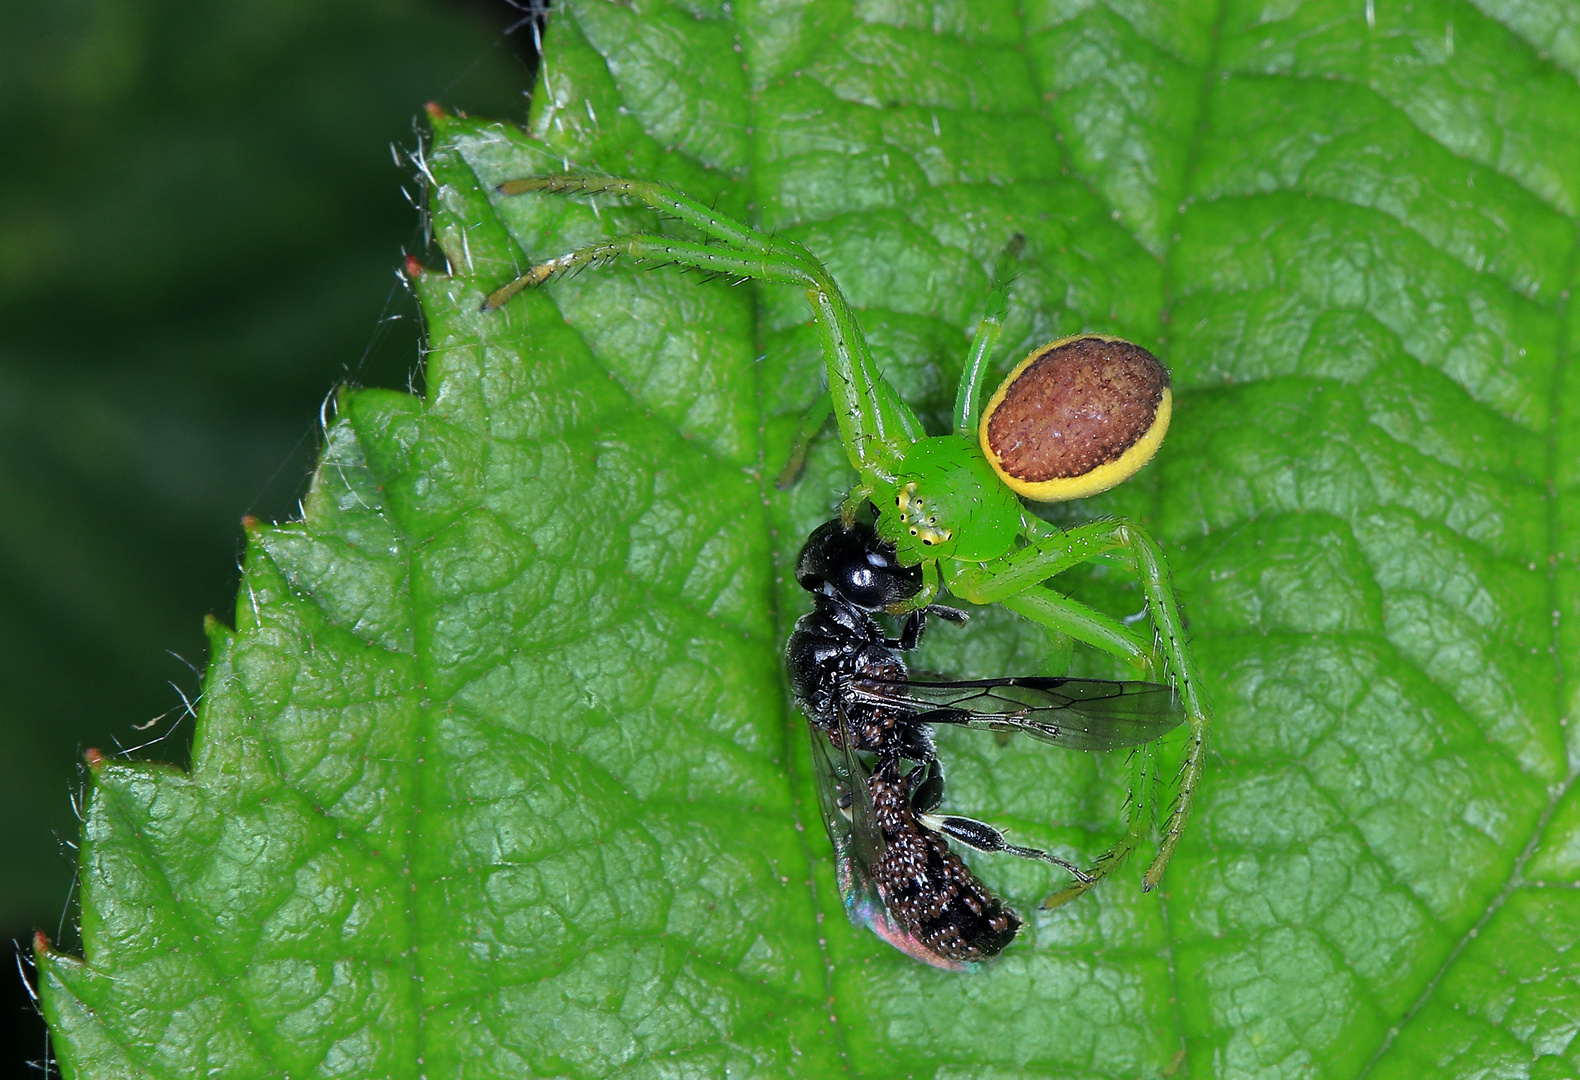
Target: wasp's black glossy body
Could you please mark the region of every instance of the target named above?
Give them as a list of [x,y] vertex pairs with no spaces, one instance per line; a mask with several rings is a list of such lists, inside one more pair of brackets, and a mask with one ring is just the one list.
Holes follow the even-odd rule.
[[[1015,937],[1021,921],[982,885],[939,833],[922,825],[919,815],[936,807],[942,796],[942,777],[929,728],[914,709],[856,701],[849,692],[856,678],[902,683],[909,673],[899,651],[915,648],[931,608],[907,614],[899,639],[888,639],[873,613],[906,601],[921,589],[920,571],[898,566],[893,547],[880,541],[871,525],[859,522],[847,531],[837,518],[813,532],[795,567],[799,583],[815,595],[815,610],[798,620],[785,651],[793,693],[818,732],[836,751],[871,757],[870,770],[853,764],[846,771],[866,774],[866,793],[847,790],[833,796],[837,806],[826,810],[854,820],[856,803],[864,794],[875,836],[865,845],[859,836],[842,844],[840,823],[828,822],[840,859],[866,864],[841,867],[841,882],[853,922],[866,923],[903,950],[940,966],[958,967],[996,955]],[[865,884],[877,889],[876,899],[854,895]]]
[[[920,571],[897,565],[892,547],[880,541],[871,525],[858,521],[847,531],[837,518],[815,530],[797,560],[797,583],[815,595],[815,610],[798,621],[785,651],[793,694],[810,719],[837,741],[839,736],[838,704],[852,677],[861,676],[890,680],[904,680],[909,672],[898,651],[916,647],[927,612],[919,611],[906,615],[900,639],[890,641],[872,613],[899,605],[920,591]],[[863,709],[869,716],[846,715],[859,741],[859,749],[877,751],[888,745],[888,737],[880,731],[865,731],[875,723],[890,729],[900,718],[891,710]]]
[[[942,967],[961,970],[999,953],[1015,938],[1021,920],[979,881],[947,843],[951,838],[977,850],[1007,853],[1057,864],[1085,883],[1092,879],[1067,861],[1039,850],[1010,844],[996,828],[976,820],[937,813],[944,794],[943,771],[934,748],[931,725],[945,723],[1017,732],[1072,749],[1109,750],[1145,743],[1180,723],[1182,708],[1171,688],[1153,683],[1034,677],[942,682],[911,679],[902,653],[916,647],[929,616],[963,621],[964,613],[936,605],[904,612],[922,587],[919,571],[899,565],[894,549],[863,521],[847,527],[838,518],[815,529],[797,560],[797,581],[814,596],[815,610],[799,619],[787,643],[786,660],[793,693],[812,724],[813,755],[825,823],[835,847],[842,894],[851,919],[918,959]],[[875,615],[886,611],[903,619],[898,638],[889,638]]]

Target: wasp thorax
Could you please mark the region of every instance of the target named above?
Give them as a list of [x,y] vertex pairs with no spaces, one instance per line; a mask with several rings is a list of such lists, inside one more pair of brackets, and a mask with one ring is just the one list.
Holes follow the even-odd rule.
[[1033,351],[1006,379],[986,406],[979,431],[982,449],[997,474],[1009,487],[1028,498],[1051,501],[1084,497],[1108,489],[1133,474],[1152,457],[1166,432],[1171,411],[1170,375],[1166,367],[1147,350],[1121,339],[1100,335],[1081,335],[1058,340]]

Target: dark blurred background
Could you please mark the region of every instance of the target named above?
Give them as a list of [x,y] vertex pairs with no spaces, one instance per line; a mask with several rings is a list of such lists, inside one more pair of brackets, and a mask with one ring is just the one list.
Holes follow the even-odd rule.
[[394,276],[404,250],[423,250],[411,167],[393,162],[391,147],[413,148],[423,102],[522,120],[535,64],[530,13],[507,0],[0,0],[0,576],[0,941],[14,941],[20,963],[0,975],[0,1076],[40,1076],[45,1034],[22,981],[34,928],[75,949],[71,893],[83,749],[133,749],[136,756],[185,763],[191,729],[181,695],[195,696],[205,655],[201,618],[211,612],[232,623],[243,515],[292,518],[318,447],[319,405],[338,383],[403,387],[416,376],[416,308]]

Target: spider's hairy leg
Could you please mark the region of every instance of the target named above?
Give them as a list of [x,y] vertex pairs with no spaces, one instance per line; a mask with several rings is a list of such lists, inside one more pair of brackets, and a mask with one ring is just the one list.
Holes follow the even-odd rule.
[[814,313],[814,327],[825,357],[831,403],[848,460],[859,474],[864,488],[890,487],[907,448],[926,434],[918,418],[878,370],[860,326],[850,306],[827,270],[820,267],[822,282],[806,291]]
[[1196,787],[1202,775],[1207,733],[1211,717],[1201,692],[1200,675],[1186,641],[1166,562],[1155,540],[1137,526],[1122,521],[1119,525],[1126,535],[1128,545],[1136,554],[1143,591],[1164,655],[1183,701],[1190,730],[1187,751],[1181,766],[1174,804],[1163,827],[1159,849],[1143,878],[1143,888],[1148,891],[1157,885],[1177,845],[1192,807]]
[[771,253],[738,253],[731,250],[651,235],[635,235],[615,239],[583,248],[537,264],[517,278],[489,295],[482,305],[483,310],[493,310],[502,306],[523,289],[537,287],[557,276],[593,263],[621,258],[652,265],[676,265],[710,272],[792,284],[805,285],[810,275],[799,261]]
[[1001,333],[1003,323],[1008,313],[1008,289],[1024,243],[1024,237],[1017,233],[1010,241],[998,259],[993,287],[986,301],[984,315],[974,336],[962,374],[953,411],[956,434],[975,440],[980,416],[981,388],[987,374],[990,359]]
[[1036,586],[1001,601],[1002,606],[1044,627],[1087,644],[1136,667],[1139,675],[1149,680],[1156,675],[1156,659],[1148,643],[1130,628],[1079,601],[1044,586]]
[[804,415],[798,427],[787,462],[774,482],[778,490],[787,490],[795,484],[804,468],[811,443],[827,422],[833,410],[832,399],[824,392]]
[[843,525],[847,530],[852,528],[858,516],[866,506],[875,493],[871,487],[863,483],[858,483],[849,493],[842,502],[840,516]]
[[1048,527],[1028,515],[1023,515],[1022,530],[1028,541],[1027,545],[989,562],[963,565],[951,576],[950,587],[953,594],[976,603],[987,604],[1003,601],[1073,567],[1110,553],[1124,550],[1126,546],[1113,521],[1099,521],[1065,530]]
[[649,236],[627,237],[592,246],[542,263],[494,293],[483,304],[485,310],[499,307],[522,289],[539,285],[560,273],[604,259],[624,257],[647,263],[680,265],[736,277],[798,285],[805,288],[827,365],[832,404],[848,459],[868,485],[890,481],[909,444],[925,435],[918,419],[877,371],[858,321],[829,271],[796,241],[768,236],[663,184],[610,177],[558,176],[509,180],[497,189],[506,196],[527,193],[602,193],[631,198],[681,220],[722,245],[725,249]]
[[1036,584],[1077,564],[1120,550],[1133,560],[1166,673],[1182,699],[1190,732],[1173,805],[1163,827],[1158,851],[1143,878],[1143,888],[1149,890],[1157,885],[1178,843],[1193,804],[1195,789],[1201,777],[1210,714],[1201,693],[1199,672],[1187,642],[1166,563],[1158,545],[1144,530],[1127,521],[1096,522],[1063,532],[1029,517],[1024,527],[1029,545],[999,560],[956,571],[949,579],[951,593],[978,602],[999,602],[1025,616],[1121,658],[1150,657],[1151,652],[1129,627]]
[[923,579],[921,590],[903,604],[891,610],[891,614],[899,614],[922,610],[931,606],[937,598],[941,587],[941,577],[938,561],[928,560],[920,564]]
[[1111,849],[1095,859],[1083,878],[1046,897],[1039,906],[1045,910],[1056,908],[1083,894],[1122,865],[1147,836],[1156,817],[1155,795],[1157,755],[1150,745],[1135,748],[1130,762],[1132,773],[1126,818],[1126,832]]
[[739,251],[799,256],[805,253],[799,246],[776,240],[662,183],[601,176],[548,176],[511,180],[498,185],[497,189],[502,195],[511,196],[532,192],[602,194],[630,197],[660,212],[689,224],[710,238],[721,242]]

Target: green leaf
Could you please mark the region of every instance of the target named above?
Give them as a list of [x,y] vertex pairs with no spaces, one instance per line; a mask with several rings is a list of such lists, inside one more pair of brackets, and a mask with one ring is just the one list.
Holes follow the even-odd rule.
[[[44,999],[67,1076],[515,1076],[1354,1077],[1580,1076],[1580,810],[1575,745],[1580,380],[1572,376],[1580,167],[1580,8],[1569,2],[1217,4],[617,4],[579,0],[554,13],[531,128],[439,117],[427,163],[438,258],[415,282],[430,328],[425,397],[372,390],[342,395],[303,521],[253,531],[234,633],[217,626],[191,773],[99,763],[83,846],[83,960],[41,952]],[[783,496],[771,484],[822,374],[804,302],[791,292],[609,266],[481,314],[478,302],[528,261],[613,232],[674,227],[639,209],[488,193],[499,180],[569,167],[659,178],[810,245],[848,290],[891,377],[935,424],[943,416],[994,256],[1015,231],[1028,239],[1000,364],[1063,332],[1118,331],[1168,358],[1180,393],[1170,442],[1143,479],[1068,513],[1138,516],[1166,541],[1218,719],[1200,807],[1159,894],[1140,895],[1135,866],[1079,903],[1041,913],[1049,868],[975,861],[1029,920],[1022,938],[986,973],[966,977],[921,966],[845,924],[810,786],[802,725],[787,704],[777,647],[802,603],[785,572],[805,532],[829,515],[849,475],[825,434],[800,485]],[[965,734],[947,739],[952,805],[1005,825],[1026,842],[1095,854],[1117,829],[1124,763]],[[992,610],[968,628],[937,630],[926,663],[963,674],[1062,666],[1060,650]],[[1138,606],[1126,584],[1093,571],[1080,590],[1117,614]]]

